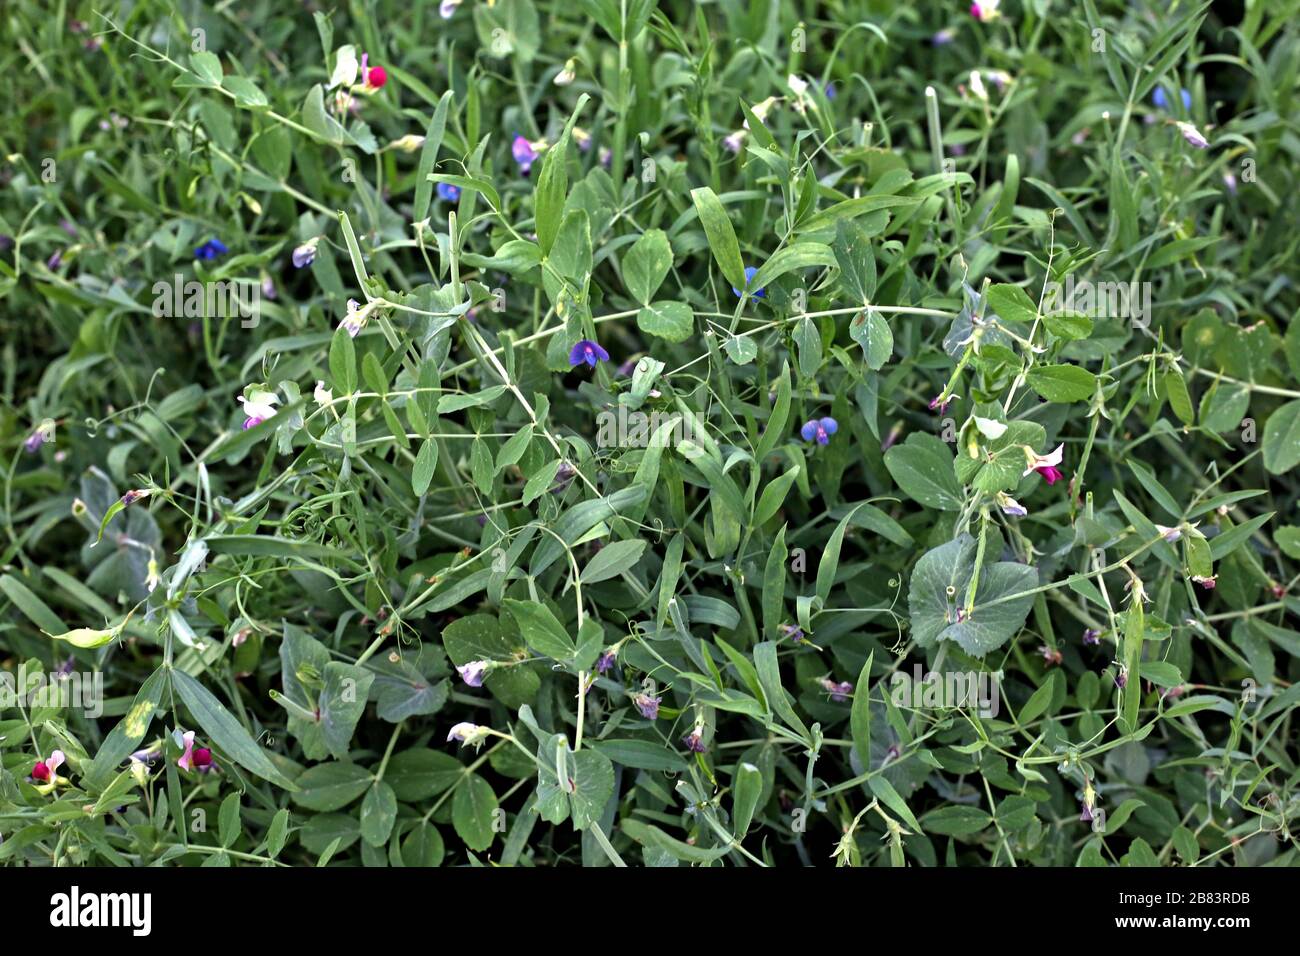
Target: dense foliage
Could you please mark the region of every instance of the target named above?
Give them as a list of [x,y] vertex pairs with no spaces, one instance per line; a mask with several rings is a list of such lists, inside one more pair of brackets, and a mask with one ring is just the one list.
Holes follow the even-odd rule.
[[538,0],[216,4],[12,1],[6,4],[0,210],[0,527],[0,861],[21,865],[1295,865],[1300,661],[1300,326],[1296,314],[1299,3],[998,2]]

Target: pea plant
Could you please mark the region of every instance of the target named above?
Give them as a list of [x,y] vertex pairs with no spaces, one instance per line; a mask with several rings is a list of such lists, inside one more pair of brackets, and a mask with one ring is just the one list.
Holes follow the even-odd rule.
[[851,2],[631,0],[188,4],[11,1],[0,144],[0,860],[10,865],[467,866],[1294,866],[1300,690],[1300,320],[1296,98],[1300,5],[1034,0]]

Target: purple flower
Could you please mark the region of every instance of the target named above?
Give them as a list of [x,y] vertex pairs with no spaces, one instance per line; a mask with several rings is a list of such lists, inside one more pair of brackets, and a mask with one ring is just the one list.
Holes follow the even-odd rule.
[[[1164,110],[1168,110],[1170,105],[1169,98],[1163,85],[1155,87],[1152,97],[1152,102],[1159,109]],[[1180,91],[1183,104],[1185,109],[1190,110],[1192,105],[1192,97],[1190,93],[1186,88],[1182,88]]]
[[1082,810],[1079,819],[1082,822],[1092,822],[1094,819],[1093,809],[1085,802],[1081,803]]
[[835,702],[844,702],[853,691],[855,686],[850,682],[836,682],[828,678],[822,678],[819,682],[823,688],[829,695],[831,700]]
[[1082,637],[1082,641],[1085,646],[1095,646],[1100,644],[1101,638],[1101,631],[1089,628],[1084,630]]
[[56,271],[61,267],[63,259],[63,254],[61,250],[52,254],[47,260],[46,264],[48,269],[52,271]]
[[439,198],[448,202],[457,202],[461,194],[461,189],[453,184],[442,182],[437,183],[436,191]]
[[526,138],[517,134],[512,144],[512,155],[517,164],[522,175],[528,175],[538,155],[532,145]]
[[[746,288],[748,290],[750,284],[758,271],[757,267],[745,267],[744,272]],[[765,298],[765,289],[760,289],[750,294],[753,298]],[[742,292],[733,286],[732,290],[738,299],[742,296]]]
[[130,759],[135,762],[148,766],[152,766],[161,756],[162,750],[156,747],[151,749],[145,749],[134,752],[130,755]]
[[649,720],[653,720],[657,719],[660,705],[662,697],[653,697],[644,693],[639,693],[633,697],[633,702],[642,716]]
[[44,442],[45,437],[39,428],[28,436],[24,441],[24,449],[27,453],[32,454],[36,452]]
[[304,268],[312,264],[316,255],[318,239],[313,239],[296,247],[292,253],[292,262],[295,268]]
[[213,238],[195,248],[194,253],[197,258],[207,261],[212,261],[222,255],[227,254],[229,250],[221,240]]
[[702,742],[700,731],[696,731],[682,738],[682,742],[689,752],[701,754],[705,753],[706,749]]
[[570,365],[574,367],[584,363],[594,368],[599,361],[608,361],[610,357],[608,352],[597,343],[591,340],[582,339],[573,346],[569,357]]
[[828,101],[834,101],[838,95],[836,87],[833,82],[829,82],[824,86],[823,91],[825,96]]
[[838,425],[835,419],[830,417],[824,417],[817,420],[810,420],[803,425],[800,434],[804,441],[815,441],[819,444],[824,446],[828,444],[831,436],[837,432]]
[[482,660],[476,660],[456,667],[460,676],[468,686],[477,688],[482,686],[485,677],[491,665],[490,661]]
[[251,416],[246,418],[242,426],[243,430],[247,430],[261,424],[265,419],[255,416]]
[[796,644],[801,643],[806,639],[801,627],[793,625],[781,624],[780,629],[784,636],[789,638]]
[[596,671],[602,674],[606,673],[614,667],[617,654],[617,649],[610,649],[601,654],[596,663]]

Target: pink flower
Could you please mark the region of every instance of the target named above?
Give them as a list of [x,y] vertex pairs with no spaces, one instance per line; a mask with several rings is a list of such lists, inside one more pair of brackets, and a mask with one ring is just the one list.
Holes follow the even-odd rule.
[[986,23],[991,21],[999,16],[999,12],[1000,0],[976,0],[971,4],[970,11],[971,16],[980,21]]
[[34,766],[31,775],[33,779],[46,783],[52,783],[57,781],[57,769],[65,763],[65,756],[61,750],[54,750],[46,760],[37,762]]

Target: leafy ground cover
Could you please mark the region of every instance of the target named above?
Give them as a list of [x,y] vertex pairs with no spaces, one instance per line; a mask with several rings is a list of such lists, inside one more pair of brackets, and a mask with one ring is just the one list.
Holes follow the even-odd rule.
[[617,0],[296,4],[78,3],[7,3],[0,209],[0,860],[11,865],[448,865],[1251,866],[1296,864],[1300,384],[1297,261],[1297,3],[848,2]]

